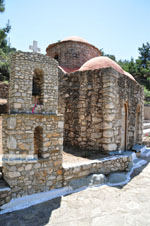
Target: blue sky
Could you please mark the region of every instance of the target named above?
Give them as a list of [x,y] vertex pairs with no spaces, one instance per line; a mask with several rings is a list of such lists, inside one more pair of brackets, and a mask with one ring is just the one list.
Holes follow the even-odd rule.
[[0,27],[3,27],[9,19],[12,28],[10,34],[10,39],[11,45],[19,50],[25,51],[29,51],[29,46],[33,40],[37,40],[42,53],[45,54],[45,50],[48,45],[63,39],[69,36],[79,36],[83,38],[100,49],[103,48],[104,52],[110,54],[114,54],[118,60],[121,59],[130,59],[132,56],[135,60],[138,56],[138,47],[142,46],[142,43],[150,42],[150,0],[52,0],[5,0],[6,11],[2,14],[0,14]]

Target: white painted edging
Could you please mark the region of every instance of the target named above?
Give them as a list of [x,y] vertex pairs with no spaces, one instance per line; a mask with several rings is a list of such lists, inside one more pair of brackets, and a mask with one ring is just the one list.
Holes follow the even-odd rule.
[[5,213],[14,211],[23,209],[39,203],[44,202],[50,200],[54,198],[63,196],[71,192],[72,191],[68,188],[70,187],[63,187],[65,188],[55,189],[50,191],[38,193],[34,194],[19,198],[13,199],[8,203],[3,205],[1,208],[0,214],[4,214]]

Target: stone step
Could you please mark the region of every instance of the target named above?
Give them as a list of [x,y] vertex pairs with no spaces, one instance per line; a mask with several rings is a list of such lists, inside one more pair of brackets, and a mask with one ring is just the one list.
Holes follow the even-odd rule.
[[7,183],[2,179],[0,179],[0,207],[10,201],[11,197],[11,189]]
[[150,129],[150,123],[143,123],[143,129]]
[[2,190],[6,190],[4,189],[9,190],[10,190],[10,189],[9,185],[5,182],[5,180],[1,178],[0,181],[0,193],[1,191]]
[[144,120],[144,123],[150,123],[150,120]]

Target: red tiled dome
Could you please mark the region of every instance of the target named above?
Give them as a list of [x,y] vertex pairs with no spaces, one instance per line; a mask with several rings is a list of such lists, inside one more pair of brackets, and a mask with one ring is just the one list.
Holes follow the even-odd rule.
[[91,59],[84,64],[83,64],[79,70],[79,71],[92,70],[103,68],[111,67],[120,73],[125,75],[129,77],[131,79],[135,81],[135,80],[132,75],[131,75],[123,70],[116,62],[109,58],[104,56],[98,56],[100,57],[96,57]]
[[125,71],[124,70],[124,74],[130,78],[131,79],[135,81],[136,81],[133,76],[129,73]]
[[76,36],[72,36],[68,37],[61,41],[76,41],[85,43],[89,43],[87,41],[80,37]]

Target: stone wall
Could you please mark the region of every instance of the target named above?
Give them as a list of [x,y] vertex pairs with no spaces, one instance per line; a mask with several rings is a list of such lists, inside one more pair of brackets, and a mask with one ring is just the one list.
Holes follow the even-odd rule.
[[33,78],[34,74],[38,71],[42,72],[43,78],[43,84],[41,84],[41,88],[42,92],[41,94],[42,98],[42,104],[37,104],[34,110],[34,113],[43,113],[41,114],[57,113],[58,86],[58,66],[57,62],[53,59],[51,59],[47,56],[41,54],[33,53],[18,52],[12,56],[11,63],[11,74],[10,78],[9,99],[9,107],[11,112],[21,112],[32,113],[33,108],[37,102],[32,94],[33,86]]
[[[93,149],[107,152],[110,151],[122,149],[128,149],[133,146],[134,142],[139,143],[142,139],[142,129],[143,107],[143,91],[140,85],[127,77],[127,76],[120,74],[111,68],[101,69],[93,71],[75,72],[68,75],[67,74],[59,73],[59,111],[64,114],[64,147],[74,147],[82,149]],[[124,104],[127,104],[128,108],[126,123],[126,139],[125,137],[125,132],[122,128],[124,127],[123,122],[125,116],[124,109]],[[127,144],[125,146],[125,139]],[[136,117],[138,112],[138,118]],[[136,129],[136,135],[135,132],[135,127]]]
[[[3,115],[2,134],[3,150],[2,175],[4,180],[10,187],[9,199],[35,193],[50,190],[54,188],[62,187],[62,161],[63,139],[63,116],[57,114],[58,102],[58,65],[55,60],[41,54],[18,52],[12,56],[11,63],[10,84],[8,101],[9,105],[9,114]],[[7,202],[6,197],[0,202]],[[34,98],[37,102],[33,102]],[[6,192],[2,195],[6,196]]]
[[7,99],[8,98],[9,84],[8,84],[1,82],[0,83],[0,100],[2,98],[3,99]]
[[60,66],[64,68],[74,69],[79,69],[84,63],[93,58],[101,55],[100,51],[95,47],[87,43],[71,41],[66,41],[62,42],[59,42],[55,44],[50,45],[46,50],[47,51],[47,55],[51,57],[56,59],[57,57],[57,60]]
[[124,171],[128,168],[131,161],[129,157],[125,156],[114,156],[116,157],[111,157],[99,160],[96,160],[89,162],[77,164],[73,166],[67,164],[63,164],[63,185],[66,186],[68,185],[71,180],[81,178],[89,175],[95,173],[101,173],[106,175],[111,173],[113,172]]
[[[119,76],[117,79],[117,84],[116,89],[118,90],[117,93],[117,97],[118,101],[117,106],[117,118],[121,121],[126,116],[122,115],[125,110],[125,105],[123,104],[126,104],[127,118],[126,127],[127,125],[126,138],[126,148],[129,149],[134,145],[136,144],[140,144],[142,143],[143,129],[144,109],[144,91],[142,87],[142,86],[130,79],[126,76]],[[122,128],[121,126],[120,131],[122,137],[124,136],[124,132],[122,135]],[[117,120],[116,122],[116,127],[117,125]]]
[[150,105],[145,105],[144,108],[144,119],[146,120],[150,120]]
[[[62,186],[62,164],[63,124],[63,120],[62,116],[50,115],[45,116],[39,115],[13,114],[3,116],[3,152],[4,156],[3,169],[3,176],[5,180],[11,188],[12,197],[15,197],[42,191],[49,190],[53,188],[57,188]],[[38,125],[43,128],[43,139],[42,150],[40,158],[35,152],[34,141],[34,132]]]

